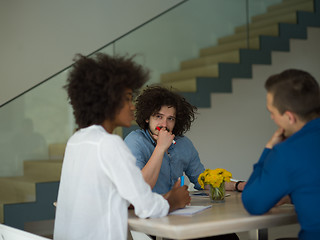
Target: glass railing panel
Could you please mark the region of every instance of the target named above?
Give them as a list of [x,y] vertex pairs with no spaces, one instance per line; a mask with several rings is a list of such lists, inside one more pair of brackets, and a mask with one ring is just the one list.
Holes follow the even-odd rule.
[[69,106],[67,102],[66,92],[61,88],[65,84],[66,76],[66,70],[49,81],[28,92],[22,96],[1,108],[0,115],[0,119],[6,124],[1,124],[1,148],[1,159],[7,159],[6,164],[0,164],[6,168],[1,167],[1,176],[23,176],[23,164],[24,160],[45,160],[49,159],[48,152],[48,144],[55,142],[65,142],[72,131],[73,125]]
[[[0,126],[1,137],[0,138],[0,158],[1,164],[0,173],[0,177],[13,176],[21,176],[24,174],[23,169],[23,164],[25,160],[48,160],[52,158],[49,155],[49,145],[59,143],[66,143],[68,139],[72,134],[76,128],[71,107],[68,102],[67,97],[67,93],[63,87],[66,83],[68,73],[68,69],[61,72],[51,79],[40,85],[11,102],[3,106],[0,110],[0,118],[2,122]],[[109,46],[103,50],[110,55],[113,51],[113,47]]]
[[[151,80],[146,84],[159,83],[161,74],[179,70],[181,62],[199,57],[201,49],[221,44],[221,39],[234,34],[236,27],[247,25],[247,20],[251,21],[252,17],[264,13],[269,6],[280,2],[282,0],[204,0],[200,1],[190,0],[156,19],[146,24],[120,39],[113,44],[103,48],[100,52],[111,54],[137,54],[136,60],[151,70]],[[22,171],[21,166],[23,159],[45,159],[49,158],[47,149],[50,144],[58,142],[65,142],[72,133],[75,127],[71,109],[67,101],[66,92],[61,88],[65,83],[68,69],[54,77],[6,105],[0,108],[0,118],[2,122],[0,129],[1,133],[0,140],[0,157],[1,165],[0,176],[21,175]],[[43,145],[42,150],[37,150],[37,143]],[[37,135],[38,140],[30,140]],[[35,145],[27,147],[31,143]]]
[[246,24],[246,0],[203,0],[199,1],[195,0],[191,0],[178,7],[169,12],[164,16],[155,20],[116,42],[115,48],[115,52],[121,54],[129,53],[134,54],[138,54],[137,61],[146,66],[151,70],[151,78],[148,84],[159,83],[161,74],[179,70],[181,62],[199,57],[201,49],[217,45],[220,38],[234,34],[235,26]]
[[261,45],[257,45],[256,40],[259,35],[273,36],[277,35],[278,31],[277,24],[277,20],[272,16],[267,15],[269,7],[276,5],[282,2],[282,0],[272,0],[268,1],[264,0],[247,0],[247,14],[248,20],[247,29],[248,36],[250,36],[249,47],[255,49]]
[[[200,57],[200,50],[224,44],[225,38],[234,35],[237,26],[247,25],[248,13],[252,16],[266,10],[263,5],[271,0],[254,0],[251,6],[247,0],[189,0],[135,30],[99,51],[110,55],[117,54],[137,54],[136,61],[151,70],[151,79],[147,84],[159,83],[162,74],[180,70],[180,62]],[[65,144],[76,128],[71,108],[68,102],[66,91],[62,88],[65,84],[69,69],[66,69],[40,85],[0,108],[0,117],[1,121],[0,128],[0,179],[10,176],[22,176],[24,172],[23,165],[26,160],[50,160],[48,149],[50,145],[58,143]],[[1,197],[7,194],[0,189],[0,203],[5,203]],[[229,39],[228,42],[236,42],[240,40]],[[115,131],[121,135],[121,127]]]
[[[264,14],[266,13],[269,6],[272,6],[278,4],[282,2],[282,0],[271,0],[265,1],[267,0],[247,0],[248,2],[248,15],[249,19],[250,19],[255,16],[259,15]],[[250,21],[251,23],[251,20]]]

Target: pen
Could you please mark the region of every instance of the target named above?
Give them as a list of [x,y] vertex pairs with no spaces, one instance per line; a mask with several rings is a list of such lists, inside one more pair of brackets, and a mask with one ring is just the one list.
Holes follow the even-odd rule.
[[181,176],[180,181],[181,179],[181,183],[180,186],[184,186],[184,176]]
[[[160,127],[156,127],[156,128],[159,132],[161,129]],[[176,144],[175,140],[173,140],[172,143],[175,144]]]

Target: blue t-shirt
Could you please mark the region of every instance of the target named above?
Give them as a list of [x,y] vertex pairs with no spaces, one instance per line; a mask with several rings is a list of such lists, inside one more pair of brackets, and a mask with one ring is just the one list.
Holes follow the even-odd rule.
[[262,214],[268,211],[284,196],[289,195],[295,208],[301,228],[299,235],[299,239],[319,239],[320,235],[320,139],[320,117],[309,122],[300,130],[284,141],[274,146],[273,149],[265,149],[262,154],[258,162],[254,166],[254,170],[248,181],[242,194],[242,200],[245,208],[252,214]]
[[[204,172],[204,167],[200,161],[198,153],[190,140],[186,136],[175,137],[176,144],[172,144],[164,155],[158,179],[152,191],[162,194],[167,193],[173,186],[176,181],[185,173],[188,177],[190,181],[194,184],[196,189],[201,189],[201,188],[197,180],[200,173]],[[146,165],[152,154],[155,148],[156,144],[147,130],[138,129],[130,133],[124,140],[137,160],[136,164],[141,170]]]

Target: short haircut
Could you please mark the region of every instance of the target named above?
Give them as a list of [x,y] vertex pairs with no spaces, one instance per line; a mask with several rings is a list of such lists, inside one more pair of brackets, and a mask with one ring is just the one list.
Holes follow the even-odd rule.
[[286,111],[291,111],[295,113],[303,120],[310,120],[316,116],[319,116],[320,112],[320,94],[319,85],[312,75],[307,72],[301,70],[293,69],[289,69],[277,74],[273,75],[268,78],[265,84],[265,88],[269,93],[273,94],[273,104],[278,110],[282,114]]
[[149,124],[145,122],[153,115],[160,111],[162,106],[174,107],[176,110],[176,120],[173,132],[176,136],[181,136],[190,129],[191,125],[195,118],[195,114],[197,110],[197,108],[186,101],[186,99],[178,94],[178,93],[163,87],[159,86],[150,86],[145,89],[142,93],[136,100],[136,120],[140,128],[147,130],[149,126]]
[[69,99],[73,109],[75,120],[79,128],[83,128],[95,124],[100,125],[107,119],[114,120],[116,114],[123,106],[124,93],[127,88],[135,91],[141,87],[149,78],[149,72],[133,61],[133,57],[116,56],[112,57],[105,54],[100,53],[92,57],[86,57],[79,54],[75,56],[75,62],[68,76],[67,83],[64,87],[67,91]]

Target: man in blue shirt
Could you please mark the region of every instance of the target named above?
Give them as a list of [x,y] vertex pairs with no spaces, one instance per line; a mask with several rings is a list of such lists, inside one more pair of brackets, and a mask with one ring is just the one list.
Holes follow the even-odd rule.
[[131,132],[125,139],[125,141],[137,160],[136,164],[141,169],[146,182],[150,185],[154,192],[163,194],[169,191],[177,180],[185,172],[191,182],[194,183],[196,190],[201,188],[197,180],[199,174],[205,170],[203,165],[200,161],[198,153],[190,140],[182,134],[190,129],[191,124],[194,120],[194,116],[197,109],[180,96],[164,88],[157,86],[149,87],[137,98],[136,105],[136,120],[141,129]]
[[[205,170],[203,165],[200,161],[199,154],[188,137],[182,135],[189,130],[192,122],[194,121],[197,108],[189,103],[182,97],[176,93],[160,86],[147,87],[136,100],[136,120],[141,129],[131,132],[125,139],[125,141],[137,160],[136,164],[141,169],[146,182],[150,185],[154,192],[163,194],[169,191],[180,176],[185,173],[196,189],[200,190],[201,188],[197,180],[199,175]],[[226,190],[235,190],[235,182],[226,183]],[[241,191],[246,183],[242,182],[237,185],[237,189]]]
[[243,192],[242,197],[243,203],[246,209],[252,214],[262,214],[268,211],[284,198],[290,199],[295,207],[301,228],[299,235],[299,239],[307,240],[320,238],[320,209],[319,205],[320,193],[320,98],[320,92],[318,82],[308,73],[300,70],[290,69],[278,74],[274,75],[268,78],[265,84],[267,92],[267,108],[271,115],[271,117],[279,128],[274,134],[267,144],[258,162],[254,166],[254,170],[247,183]]
[[[131,132],[125,139],[125,141],[137,160],[136,164],[141,170],[145,180],[151,187],[153,191],[162,194],[168,193],[176,181],[185,173],[193,184],[195,188],[200,190],[201,188],[198,182],[198,177],[205,169],[199,158],[199,154],[193,145],[190,139],[182,135],[189,130],[192,122],[194,121],[197,108],[189,103],[182,97],[178,94],[163,87],[157,86],[147,87],[138,97],[136,101],[136,120],[141,129]],[[228,240],[238,239],[237,234],[227,234],[204,239],[230,239]],[[236,182],[229,182],[225,184],[227,190],[234,190]],[[245,183],[242,182],[237,185],[239,191],[243,189]]]

